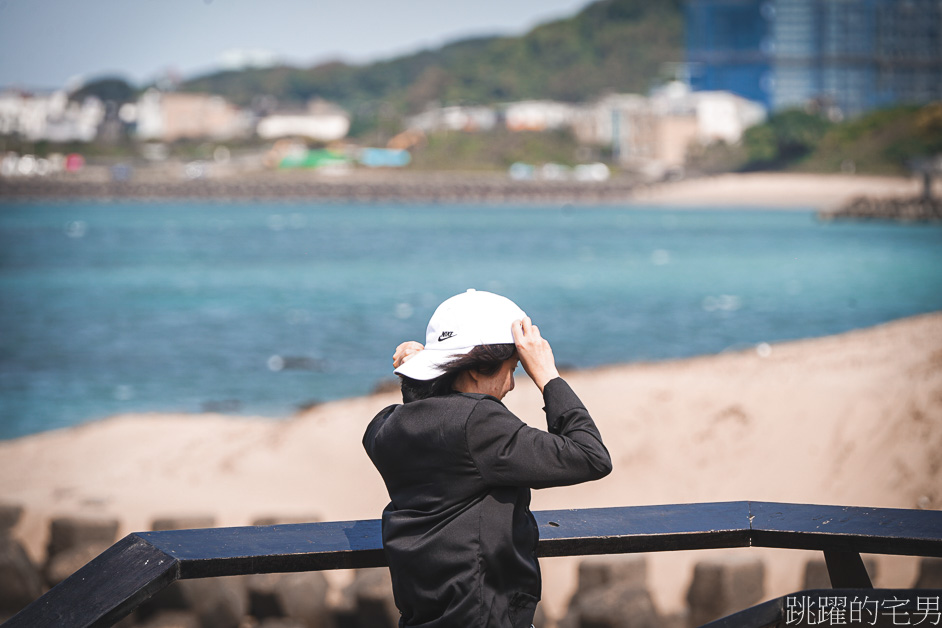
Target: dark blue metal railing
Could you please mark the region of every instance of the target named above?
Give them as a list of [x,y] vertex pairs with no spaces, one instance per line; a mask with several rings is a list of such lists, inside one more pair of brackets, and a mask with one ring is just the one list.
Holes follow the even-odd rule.
[[[768,547],[824,551],[832,587],[868,588],[872,586],[859,552],[942,557],[942,511],[929,511],[740,501],[736,502],[546,511],[534,512],[540,531],[539,556],[548,557],[742,547]],[[235,575],[385,566],[379,520],[132,533],[3,624],[3,628],[82,627],[109,626],[131,612],[139,603],[176,580]],[[783,598],[749,610],[732,625],[778,625],[759,622],[773,616],[782,618]]]

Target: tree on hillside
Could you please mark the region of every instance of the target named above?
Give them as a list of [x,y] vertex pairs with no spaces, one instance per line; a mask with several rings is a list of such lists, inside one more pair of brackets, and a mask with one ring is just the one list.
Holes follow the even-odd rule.
[[118,77],[105,77],[88,82],[78,89],[72,92],[69,96],[71,100],[80,101],[90,96],[94,96],[104,102],[111,101],[120,104],[137,100],[138,90],[122,78]]
[[791,109],[774,114],[763,124],[746,129],[743,140],[748,155],[750,168],[765,169],[779,168],[802,159],[813,152],[832,123],[820,115],[797,109]]

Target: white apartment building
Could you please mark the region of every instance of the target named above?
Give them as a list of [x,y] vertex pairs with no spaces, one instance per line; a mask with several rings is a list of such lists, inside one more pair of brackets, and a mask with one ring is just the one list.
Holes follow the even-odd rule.
[[0,93],[0,135],[17,135],[28,141],[48,141],[58,143],[74,141],[89,142],[95,139],[100,125],[105,117],[105,107],[98,98],[89,97],[80,102],[70,101],[66,92],[60,90],[46,93],[31,93],[9,90]]

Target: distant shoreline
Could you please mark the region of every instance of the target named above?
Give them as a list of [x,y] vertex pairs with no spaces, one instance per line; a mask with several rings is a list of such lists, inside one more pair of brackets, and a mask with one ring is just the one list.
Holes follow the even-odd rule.
[[[111,181],[103,176],[88,176],[80,179],[61,176],[47,179],[0,178],[0,202],[39,200],[219,200],[375,202],[483,203],[620,204],[676,208],[706,207],[835,210],[858,197],[913,197],[921,192],[921,183],[917,178],[781,173],[726,174],[686,179],[672,182],[643,183],[627,178],[617,178],[604,182],[556,181],[515,181],[500,173],[386,172],[365,172],[342,176],[326,176],[308,172],[274,172],[194,180],[147,177],[125,181]],[[942,193],[942,182],[936,182],[937,195]]]

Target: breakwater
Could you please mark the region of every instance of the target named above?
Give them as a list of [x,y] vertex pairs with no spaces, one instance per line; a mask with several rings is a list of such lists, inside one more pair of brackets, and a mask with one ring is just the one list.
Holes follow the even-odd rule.
[[378,201],[437,202],[552,202],[604,203],[627,200],[640,184],[630,179],[614,179],[606,182],[513,180],[503,176],[424,175],[413,173],[397,176],[327,178],[294,176],[274,173],[269,176],[253,175],[243,177],[185,180],[179,179],[159,180],[155,179],[116,181],[97,179],[47,178],[42,179],[0,178],[0,200],[61,199],[75,200],[82,199],[206,199],[285,200],[300,199],[365,202]]
[[888,220],[910,222],[933,222],[942,221],[942,199],[921,196],[900,198],[880,198],[864,196],[860,196],[853,199],[835,211],[823,211],[818,213],[818,218],[826,220],[841,219],[864,220]]

